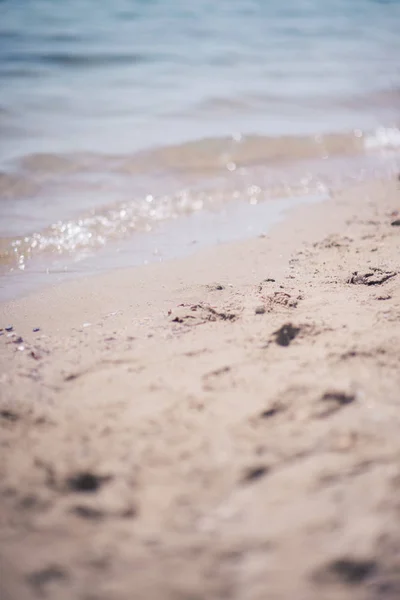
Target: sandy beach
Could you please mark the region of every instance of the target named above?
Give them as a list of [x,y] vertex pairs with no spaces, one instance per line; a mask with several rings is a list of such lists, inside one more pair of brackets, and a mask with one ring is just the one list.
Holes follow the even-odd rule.
[[320,204],[300,206],[267,235],[243,242],[218,246],[179,260],[69,282],[0,306],[0,504],[1,599],[164,600],[397,600],[400,596],[400,528],[399,524],[400,448],[400,184],[394,180],[355,185]]

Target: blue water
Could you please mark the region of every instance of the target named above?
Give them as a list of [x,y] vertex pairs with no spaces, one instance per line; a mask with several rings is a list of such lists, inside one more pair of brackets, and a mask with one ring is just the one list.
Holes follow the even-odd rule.
[[71,0],[64,2],[53,0],[3,0],[0,4],[0,159],[4,159],[39,152],[85,151],[104,152],[130,152],[147,147],[241,132],[273,135],[346,131],[353,127],[371,128],[398,123],[400,108],[400,0],[197,0],[192,3],[174,0]]

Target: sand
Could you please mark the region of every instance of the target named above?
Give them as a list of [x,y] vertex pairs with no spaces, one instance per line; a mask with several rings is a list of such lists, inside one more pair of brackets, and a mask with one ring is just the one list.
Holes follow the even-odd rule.
[[353,186],[326,202],[299,207],[267,236],[205,250],[186,258],[67,283],[0,306],[0,327],[12,325],[15,329],[0,336],[1,375],[0,382],[0,530],[1,600],[19,600],[39,598],[99,600],[161,599],[166,600],[287,600],[400,599],[400,227],[395,225],[400,207],[399,181]]

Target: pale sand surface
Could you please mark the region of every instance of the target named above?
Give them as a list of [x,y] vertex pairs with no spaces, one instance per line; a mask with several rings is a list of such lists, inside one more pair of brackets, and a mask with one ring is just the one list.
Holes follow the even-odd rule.
[[[0,530],[1,600],[21,600],[35,598],[101,600],[155,599],[170,600],[286,600],[400,599],[400,227],[392,225],[400,206],[399,182],[391,181],[356,186],[322,204],[303,206],[263,238],[213,248],[184,259],[65,284],[0,307],[0,326],[13,325],[16,337],[0,336],[1,375],[0,392]],[[289,322],[294,329],[294,339],[273,333]]]

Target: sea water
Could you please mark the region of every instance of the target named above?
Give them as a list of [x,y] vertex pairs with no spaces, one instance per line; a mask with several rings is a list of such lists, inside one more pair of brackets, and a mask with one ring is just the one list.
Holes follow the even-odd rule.
[[139,233],[151,236],[158,224],[203,211],[217,212],[240,200],[250,205],[277,198],[326,193],[347,181],[391,173],[399,167],[400,131],[400,0],[270,0],[197,0],[191,3],[174,0],[73,0],[63,3],[52,0],[3,0],[0,4],[0,257],[2,272],[28,272],[37,259],[78,260],[107,246],[111,250]]

